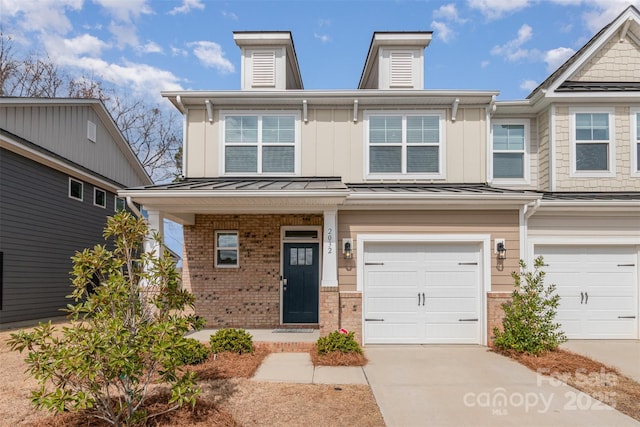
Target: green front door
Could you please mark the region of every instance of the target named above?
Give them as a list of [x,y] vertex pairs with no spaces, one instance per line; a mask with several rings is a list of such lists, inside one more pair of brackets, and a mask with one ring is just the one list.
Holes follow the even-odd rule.
[[283,290],[283,323],[318,323],[319,290],[319,243],[284,243]]

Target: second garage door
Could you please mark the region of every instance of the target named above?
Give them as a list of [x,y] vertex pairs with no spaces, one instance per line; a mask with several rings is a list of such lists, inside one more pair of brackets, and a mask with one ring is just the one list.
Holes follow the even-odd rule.
[[638,306],[637,249],[633,246],[535,246],[535,256],[543,255],[544,259],[545,284],[556,284],[557,293],[561,296],[557,319],[569,339],[638,339]]
[[479,244],[439,243],[369,243],[365,244],[364,275],[364,343],[403,343],[410,344],[433,343],[481,343],[481,261]]

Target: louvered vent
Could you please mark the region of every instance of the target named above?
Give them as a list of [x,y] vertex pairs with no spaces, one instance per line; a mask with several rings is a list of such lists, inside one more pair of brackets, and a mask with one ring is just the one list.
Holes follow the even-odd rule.
[[390,87],[413,87],[413,52],[390,52]]
[[252,64],[253,68],[252,83],[253,87],[275,87],[275,51],[257,51],[252,53]]

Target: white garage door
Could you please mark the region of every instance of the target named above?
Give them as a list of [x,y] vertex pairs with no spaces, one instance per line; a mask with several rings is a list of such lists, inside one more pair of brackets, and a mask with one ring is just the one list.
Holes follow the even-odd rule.
[[417,243],[366,243],[365,247],[364,272],[364,341],[369,344],[380,343],[481,343],[481,268],[479,244]]
[[637,249],[633,247],[569,246],[535,246],[535,256],[542,255],[544,259],[545,283],[557,285],[557,292],[561,297],[557,320],[561,323],[567,337],[571,339],[638,339],[638,302]]

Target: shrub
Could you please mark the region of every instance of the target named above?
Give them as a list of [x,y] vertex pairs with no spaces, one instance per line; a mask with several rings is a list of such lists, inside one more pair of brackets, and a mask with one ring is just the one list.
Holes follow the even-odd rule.
[[178,351],[181,362],[185,365],[196,365],[201,363],[205,361],[209,356],[210,352],[207,346],[196,339],[190,338],[186,338],[181,346],[180,346]]
[[[26,361],[30,375],[35,378],[39,386],[32,394],[32,401],[37,408],[44,408],[57,412],[87,410],[88,414],[114,425],[146,424],[149,419],[160,414],[145,408],[151,382],[167,383],[171,388],[170,411],[186,403],[194,405],[200,391],[196,384],[194,372],[181,373],[179,369],[182,364],[176,350],[184,340],[185,332],[203,325],[195,317],[183,314],[186,306],[193,306],[194,296],[180,287],[179,275],[167,250],[161,259],[141,250],[144,240],[151,237],[146,222],[125,212],[120,212],[107,220],[103,237],[113,240],[113,251],[102,245],[76,253],[73,259],[73,290],[70,296],[76,303],[67,305],[72,324],[59,331],[49,323],[40,325],[31,332],[22,331],[12,334],[9,344],[15,351],[29,350]],[[90,282],[96,284],[92,291],[88,292]]]
[[334,331],[324,337],[320,337],[317,341],[317,352],[322,355],[338,351],[344,353],[355,353],[362,354],[362,350],[360,346],[354,338],[354,332],[348,332],[342,328],[340,331]]
[[566,341],[566,336],[560,329],[560,324],[555,322],[555,318],[560,299],[560,295],[554,294],[556,287],[552,284],[545,287],[544,282],[545,273],[541,269],[544,265],[542,256],[535,260],[533,272],[528,271],[525,263],[520,260],[520,272],[512,272],[515,283],[515,289],[512,294],[512,301],[502,304],[505,315],[503,322],[503,330],[494,327],[494,345],[501,350],[513,350],[517,352],[533,354],[539,354],[544,351],[555,350],[562,343]]
[[251,353],[254,351],[252,337],[245,329],[239,329],[227,328],[218,330],[215,334],[211,335],[210,342],[211,352],[215,354],[223,352],[232,352],[240,354],[247,353]]

